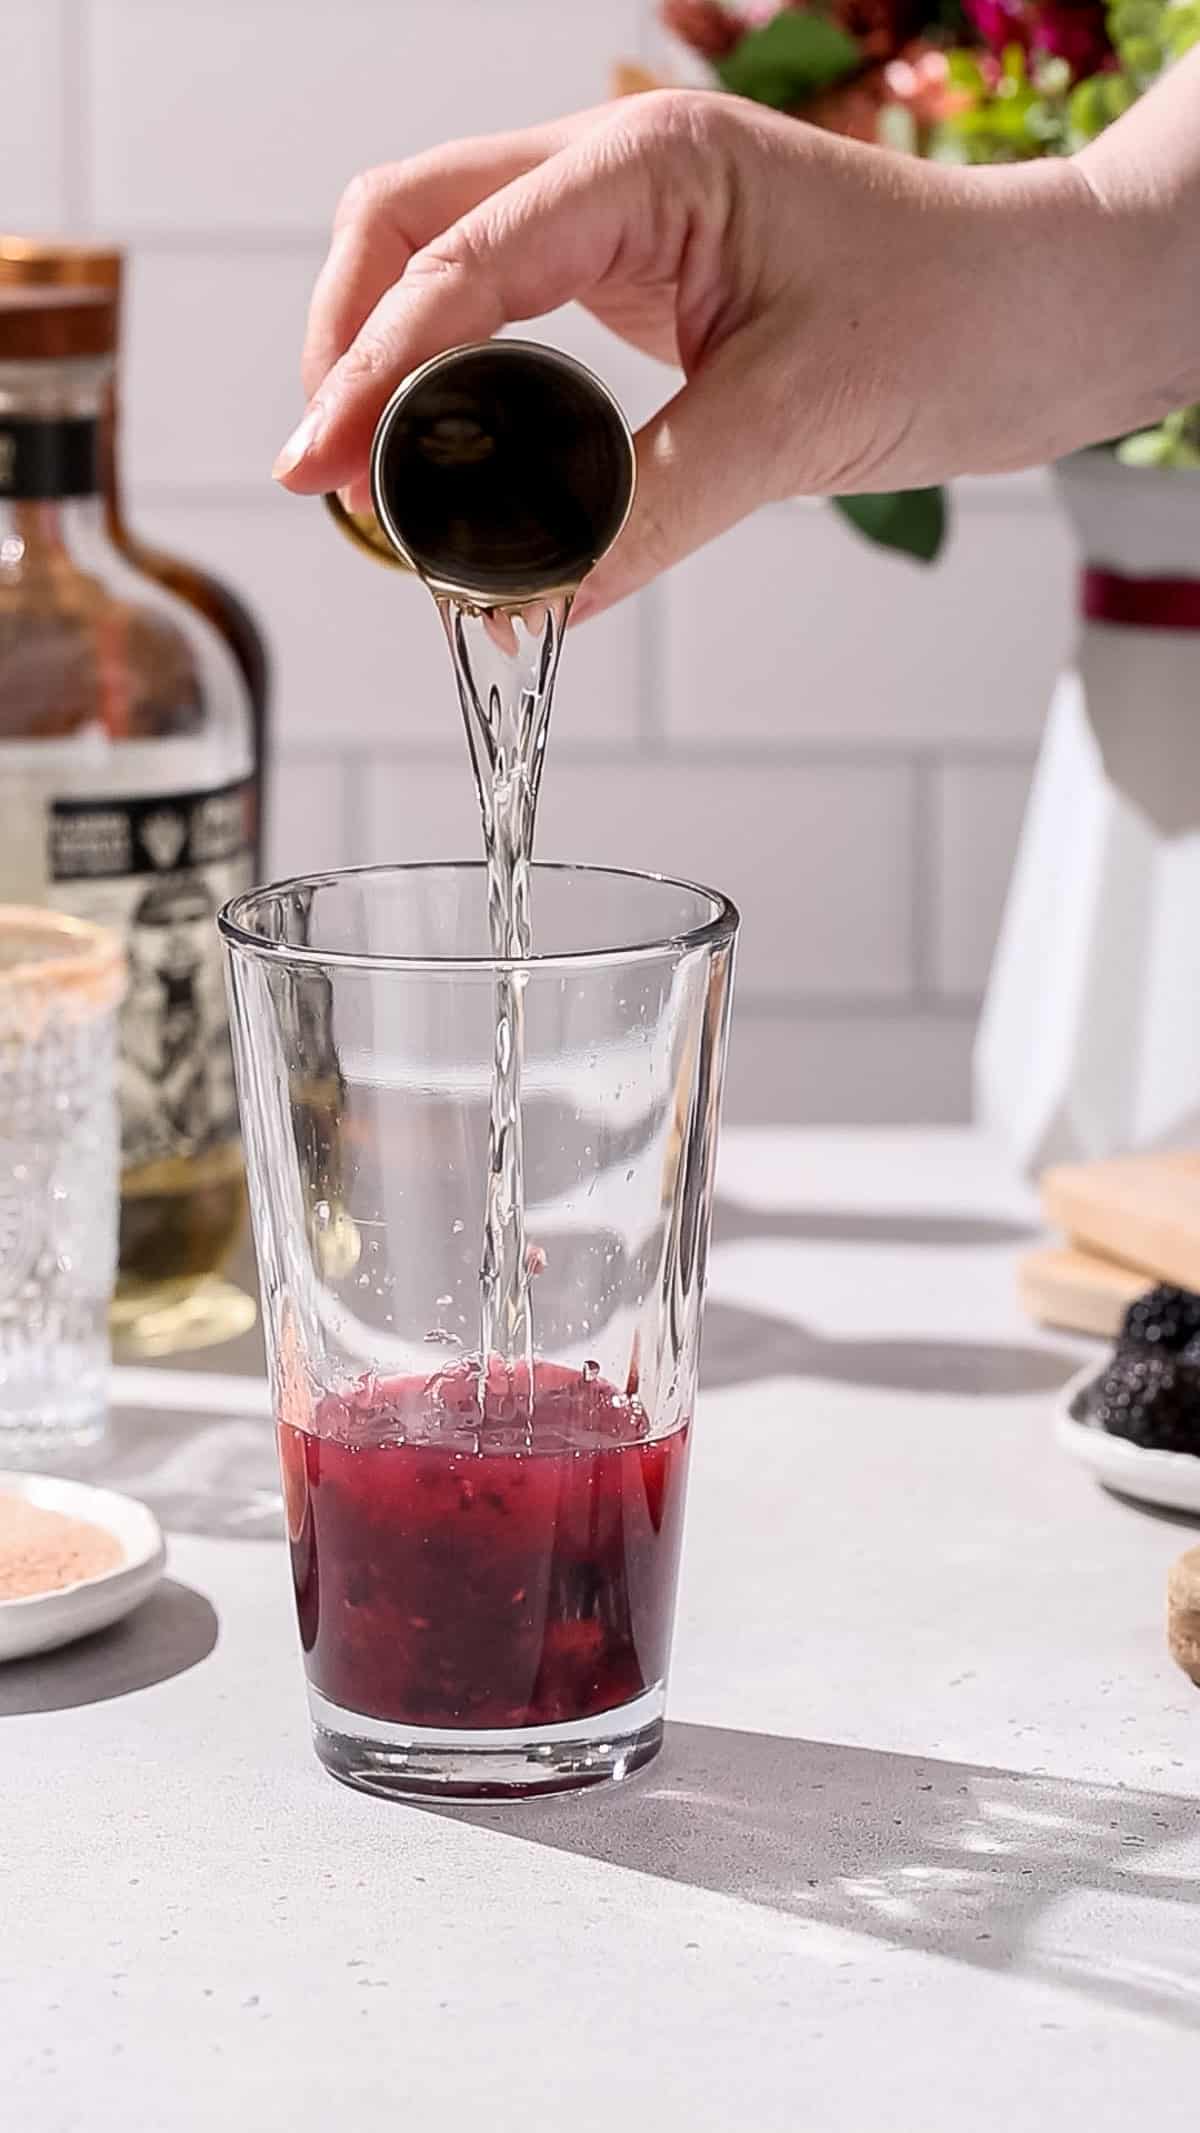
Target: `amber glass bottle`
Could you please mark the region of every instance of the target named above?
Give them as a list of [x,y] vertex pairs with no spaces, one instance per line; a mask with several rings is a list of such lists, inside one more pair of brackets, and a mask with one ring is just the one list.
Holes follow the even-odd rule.
[[123,1140],[121,1267],[116,1328],[127,1349],[155,1352],[240,1330],[253,1306],[218,1275],[242,1228],[244,1197],[215,909],[251,877],[257,818],[255,724],[245,669],[210,614],[146,569],[138,544],[117,545],[107,487],[117,318],[112,290],[0,286],[0,897],[49,902],[120,928],[126,941],[132,977],[122,1020],[120,1074]]
[[[266,815],[266,785],[270,764],[270,667],[266,642],[250,610],[232,589],[194,564],[167,554],[141,540],[129,529],[124,516],[119,443],[119,375],[114,364],[108,408],[101,439],[102,485],[108,533],[115,547],[139,569],[207,617],[226,640],[245,677],[254,729],[257,808],[254,858],[256,875],[262,876],[262,849]],[[0,286],[93,287],[112,293],[118,345],[125,258],[121,248],[71,240],[0,234]]]

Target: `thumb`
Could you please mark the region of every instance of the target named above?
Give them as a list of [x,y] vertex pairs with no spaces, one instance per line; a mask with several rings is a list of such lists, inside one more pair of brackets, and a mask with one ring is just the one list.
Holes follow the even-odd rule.
[[382,297],[349,348],[330,371],[276,462],[275,477],[295,493],[318,493],[346,486],[364,475],[376,423],[396,385],[422,363],[450,348],[491,338],[505,325],[543,315],[598,288],[620,250],[646,225],[640,206],[641,184],[635,166],[593,153],[587,136],[496,193],[412,257],[400,278]]
[[573,606],[573,621],[584,621],[617,603],[729,528],[777,494],[775,452],[764,441],[771,431],[765,408],[763,421],[755,420],[754,367],[747,334],[737,334],[707,357],[701,369],[636,435],[637,487],[629,520],[614,547],[585,582]]

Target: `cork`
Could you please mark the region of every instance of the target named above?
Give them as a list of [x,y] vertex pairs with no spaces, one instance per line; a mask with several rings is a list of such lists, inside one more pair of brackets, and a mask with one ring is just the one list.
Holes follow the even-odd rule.
[[1172,1658],[1196,1685],[1200,1687],[1200,1545],[1187,1551],[1172,1565],[1168,1578],[1168,1644]]

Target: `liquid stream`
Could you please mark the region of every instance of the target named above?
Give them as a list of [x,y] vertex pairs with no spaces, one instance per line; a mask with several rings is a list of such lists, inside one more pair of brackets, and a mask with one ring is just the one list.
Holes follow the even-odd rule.
[[[451,654],[478,795],[483,835],[491,951],[498,962],[525,963],[532,950],[530,874],[537,805],[554,685],[571,596],[562,595],[515,610],[483,610],[443,597],[438,603]],[[483,1416],[489,1369],[497,1357],[507,1366],[512,1399],[527,1428],[532,1426],[533,1347],[532,1275],[536,1257],[526,1237],[522,1111],[525,971],[501,968],[496,974],[488,1152],[480,1272],[479,1408]]]

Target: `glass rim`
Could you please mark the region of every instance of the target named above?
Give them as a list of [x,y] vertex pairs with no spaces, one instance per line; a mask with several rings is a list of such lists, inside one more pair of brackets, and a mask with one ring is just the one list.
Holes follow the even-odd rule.
[[20,995],[67,999],[99,1010],[119,1003],[126,988],[126,959],[120,939],[112,929],[52,908],[0,903],[0,1001],[7,1002]]
[[579,970],[625,963],[648,962],[733,942],[740,925],[740,912],[729,896],[688,879],[646,870],[567,862],[532,862],[531,875],[584,876],[658,885],[707,900],[714,914],[697,925],[647,941],[515,958],[489,955],[400,955],[341,949],[322,949],[275,940],[255,931],[245,920],[248,908],[260,899],[301,892],[369,876],[385,878],[447,872],[484,874],[485,861],[475,859],[377,863],[292,876],[244,891],[227,901],[217,915],[217,927],[227,948],[271,962],[314,968],[431,975],[523,971]]

